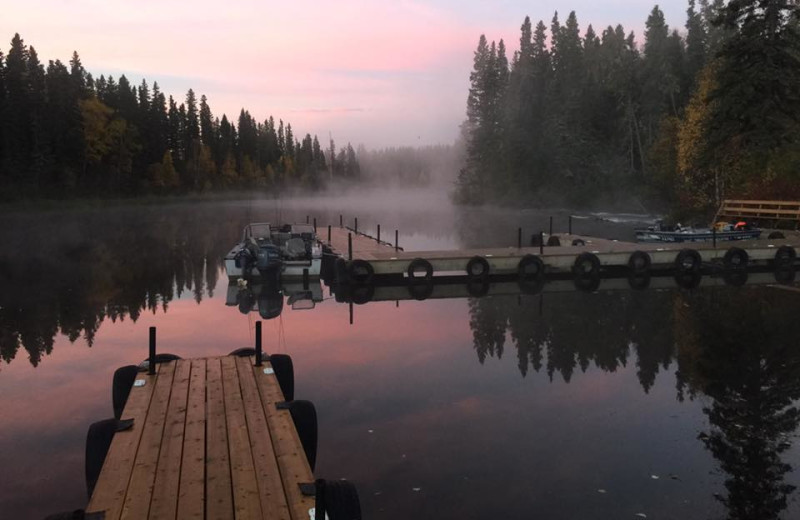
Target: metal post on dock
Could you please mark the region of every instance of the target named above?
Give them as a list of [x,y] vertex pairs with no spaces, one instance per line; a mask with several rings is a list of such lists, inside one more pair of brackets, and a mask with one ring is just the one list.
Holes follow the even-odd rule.
[[553,232],[553,218],[551,215],[549,218],[549,236],[552,236]]
[[380,243],[380,238],[381,232],[380,234],[381,228],[380,224],[377,224],[377,242]]
[[398,238],[398,230],[395,230],[395,250],[397,251],[399,247],[397,246],[399,245]]
[[331,225],[328,225],[328,232],[327,241],[330,246],[331,240]]
[[352,233],[348,233],[348,260],[352,261],[353,256],[352,251]]
[[572,233],[572,215],[569,215],[568,220],[568,234],[571,235]]
[[349,304],[349,324],[352,325],[354,320],[354,310],[353,303],[352,300]]
[[543,254],[544,241],[543,240],[543,231],[540,231],[539,236],[540,255]]
[[522,229],[520,226],[518,229],[517,239],[518,237],[518,248],[521,248],[522,246]]
[[317,229],[317,224],[316,217],[314,217],[313,220],[313,226],[314,232],[316,235]]
[[256,359],[255,366],[262,366],[263,355],[262,348],[262,323],[260,320],[255,322],[255,345]]
[[358,219],[356,216],[354,219],[354,230],[357,235],[358,233]]
[[148,368],[148,375],[155,375],[156,355],[156,327],[152,326],[149,329],[149,345]]

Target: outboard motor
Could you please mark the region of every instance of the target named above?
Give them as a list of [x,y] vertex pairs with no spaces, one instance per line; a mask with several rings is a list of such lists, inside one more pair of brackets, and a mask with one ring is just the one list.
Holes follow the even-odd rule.
[[281,314],[283,306],[283,294],[278,283],[267,283],[262,286],[261,292],[258,297],[258,305],[259,315],[266,320],[275,318]]
[[256,262],[256,266],[262,277],[266,279],[277,271],[281,264],[280,248],[273,244],[268,243],[260,245],[257,255]]

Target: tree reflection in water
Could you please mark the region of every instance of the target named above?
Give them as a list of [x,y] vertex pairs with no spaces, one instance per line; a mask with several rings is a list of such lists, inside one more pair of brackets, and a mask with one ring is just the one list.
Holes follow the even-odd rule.
[[10,362],[23,347],[35,367],[43,355],[51,353],[56,335],[60,332],[73,342],[82,336],[90,347],[101,323],[106,319],[114,321],[129,318],[136,321],[143,311],[166,311],[170,302],[190,290],[198,303],[207,294],[212,297],[224,256],[231,245],[232,237],[238,237],[243,226],[241,211],[229,216],[221,209],[211,212],[189,206],[181,209],[137,208],[41,215],[36,219],[8,216],[0,233],[0,241],[4,246],[0,253],[0,355],[3,361]]
[[525,376],[530,368],[539,373],[545,367],[551,380],[557,372],[568,383],[574,376],[577,368],[584,372],[592,365],[610,373],[628,364],[630,356],[635,353],[639,383],[646,393],[652,388],[659,370],[667,370],[676,357],[677,399],[707,397],[710,403],[703,409],[709,420],[709,429],[698,436],[726,473],[726,494],[717,498],[727,507],[729,519],[778,519],[795,487],[785,482],[785,475],[793,470],[780,456],[790,448],[790,438],[800,422],[800,413],[795,402],[800,396],[800,320],[796,319],[798,293],[774,288],[721,288],[699,291],[655,291],[603,293],[551,293],[534,297],[504,296],[470,300],[469,305],[473,344],[481,364],[490,356],[501,357],[508,332],[516,349],[520,373]]
[[797,293],[783,290],[764,289],[756,291],[737,290],[695,294],[685,305],[677,306],[678,324],[680,383],[692,395],[702,394],[710,398],[710,404],[704,408],[710,423],[709,430],[699,435],[727,475],[725,483],[726,495],[717,497],[726,505],[730,519],[775,519],[786,508],[788,497],[796,488],[783,480],[792,469],[780,456],[790,448],[790,439],[800,420],[800,413],[795,402],[800,396],[800,322],[797,318]]

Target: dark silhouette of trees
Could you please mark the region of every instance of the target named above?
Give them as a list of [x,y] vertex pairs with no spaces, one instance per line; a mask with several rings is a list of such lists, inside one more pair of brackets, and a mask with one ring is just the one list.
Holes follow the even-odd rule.
[[207,98],[189,89],[182,104],[163,93],[157,83],[133,86],[125,75],[116,78],[101,76],[96,80],[85,70],[76,51],[67,65],[57,60],[44,66],[35,50],[16,34],[7,55],[0,55],[0,201],[46,197],[63,198],[78,196],[136,196],[150,193],[165,194],[236,188],[280,189],[285,188],[319,189],[327,182],[352,181],[359,177],[358,159],[352,147],[342,148],[344,168],[326,176],[333,155],[326,158],[317,138],[307,135],[302,143],[296,142],[290,124],[276,128],[273,117],[259,123],[243,108],[235,125],[224,114],[221,121],[214,118]]
[[621,26],[605,28],[600,35],[590,24],[582,35],[576,14],[572,11],[563,23],[556,12],[548,29],[542,20],[534,27],[527,16],[522,24],[519,50],[507,64],[502,43],[495,45],[482,35],[475,52],[463,132],[467,153],[456,184],[456,201],[475,204],[488,200],[567,202],[582,204],[634,194],[690,211],[706,210],[728,196],[755,197],[800,196],[800,145],[796,136],[800,134],[800,18],[795,0],[689,0],[684,33],[671,29],[658,5],[650,11],[641,46]]

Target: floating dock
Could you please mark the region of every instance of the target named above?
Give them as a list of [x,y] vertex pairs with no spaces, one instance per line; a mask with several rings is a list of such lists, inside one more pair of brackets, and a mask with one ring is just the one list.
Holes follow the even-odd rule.
[[125,406],[120,427],[114,436],[86,511],[88,518],[127,519],[209,518],[262,518],[296,520],[314,518],[315,497],[303,492],[304,487],[313,489],[314,477],[289,411],[280,405],[285,398],[268,360],[258,367],[254,357],[224,356],[159,363],[153,375],[141,371],[136,377]]
[[[324,241],[332,254],[342,259],[336,269],[336,279],[340,282],[372,282],[372,277],[399,277],[410,278],[413,271],[427,271],[427,280],[434,276],[464,276],[471,278],[501,275],[516,275],[521,273],[521,262],[524,258],[529,264],[534,256],[546,275],[575,274],[577,266],[582,274],[599,274],[601,270],[607,276],[627,276],[632,266],[632,255],[636,254],[647,265],[638,265],[638,271],[655,274],[679,271],[686,265],[686,270],[699,272],[701,268],[715,265],[746,269],[755,267],[768,268],[776,264],[794,269],[800,239],[796,234],[783,239],[766,239],[733,241],[670,243],[638,243],[603,239],[567,233],[535,235],[544,244],[550,243],[559,245],[522,246],[521,232],[518,247],[430,251],[406,251],[346,227],[331,227],[320,233],[320,239]],[[365,269],[360,273],[354,273],[349,267],[356,264]],[[483,264],[484,269],[474,270],[477,263]],[[736,250],[736,258],[731,258],[731,250]],[[688,250],[697,253],[683,253]]]

